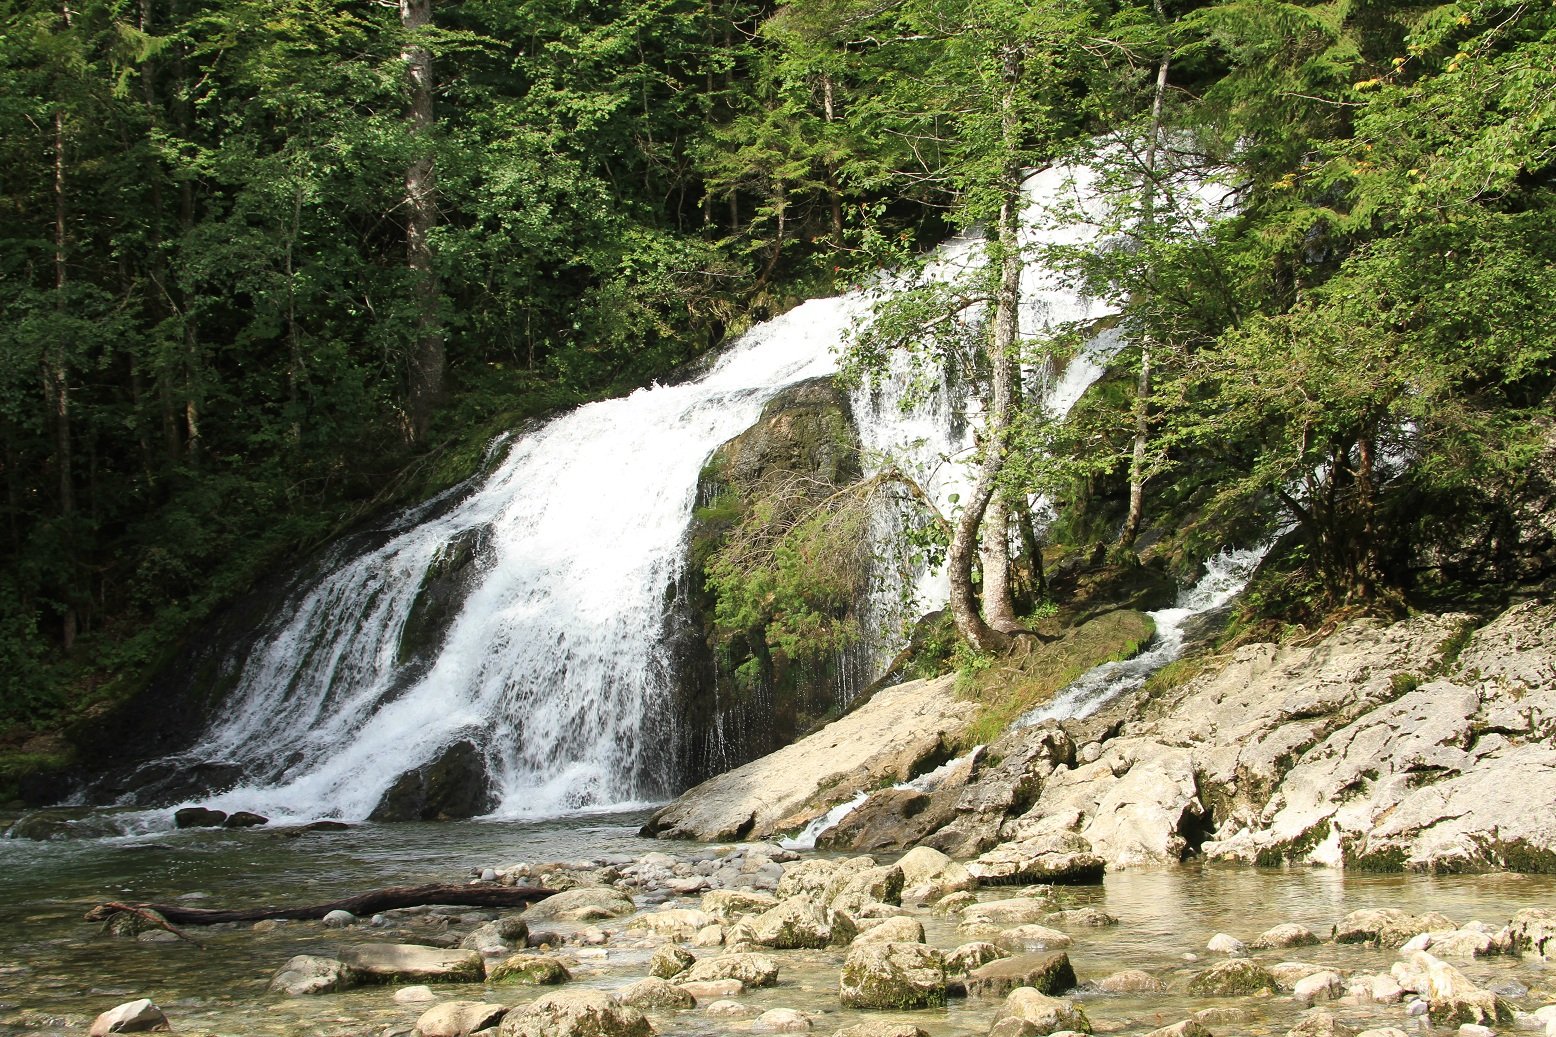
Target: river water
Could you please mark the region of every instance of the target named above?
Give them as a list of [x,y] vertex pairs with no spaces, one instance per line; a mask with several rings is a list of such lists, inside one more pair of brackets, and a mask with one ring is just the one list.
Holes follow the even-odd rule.
[[[384,886],[463,881],[478,867],[650,852],[694,853],[707,848],[648,842],[634,836],[646,813],[584,815],[545,821],[385,825],[289,838],[265,830],[172,832],[133,838],[0,844],[0,1034],[81,1033],[96,1013],[133,998],[149,996],[167,1012],[179,1032],[223,1035],[363,1035],[407,1032],[425,1007],[395,1004],[391,988],[367,988],[311,998],[289,999],[265,992],[272,973],[294,953],[330,954],[341,944],[383,938],[367,926],[336,932],[311,922],[291,923],[265,933],[248,926],[192,930],[206,947],[109,938],[80,918],[94,904],[113,899],[158,903],[201,892],[194,904],[213,907],[322,902]],[[1359,875],[1324,869],[1287,871],[1191,866],[1110,874],[1101,888],[1063,891],[1067,905],[1096,907],[1120,919],[1114,928],[1075,930],[1070,956],[1083,983],[1125,968],[1144,968],[1177,987],[1213,960],[1205,941],[1222,930],[1247,941],[1276,923],[1296,921],[1323,935],[1350,910],[1368,906],[1444,912],[1461,924],[1475,918],[1499,926],[1520,907],[1550,905],[1556,897],[1556,878],[1507,875],[1439,877]],[[1171,991],[1155,995],[1079,994],[1098,1032],[1139,1034],[1214,1004],[1227,1016],[1210,1027],[1214,1033],[1282,1034],[1301,1017],[1290,997],[1193,999]],[[741,997],[755,1008],[787,1007],[814,1014],[815,1032],[825,1035],[868,1016],[840,1008],[836,989],[842,950],[773,952],[783,971],[778,986]],[[562,948],[576,955],[573,985],[612,989],[645,976],[651,946],[622,921],[602,924],[612,937],[603,949]],[[1458,965],[1482,985],[1506,987],[1525,1011],[1552,1000],[1553,975],[1542,960],[1489,958]],[[936,1037],[986,1034],[998,1002],[954,999],[946,1009],[872,1015],[911,1021]],[[1396,952],[1329,945],[1258,954],[1261,963],[1296,960],[1360,971],[1386,971]],[[695,1035],[748,1031],[751,1020],[711,1019],[698,1010],[649,1014],[661,1033]],[[1356,1026],[1408,1025],[1402,1005],[1340,1005],[1334,1011]],[[440,997],[519,1004],[539,994],[535,988],[442,987]],[[915,908],[933,945],[951,948],[972,938],[957,931],[952,920]],[[1021,891],[1004,886],[978,892],[985,901]]]

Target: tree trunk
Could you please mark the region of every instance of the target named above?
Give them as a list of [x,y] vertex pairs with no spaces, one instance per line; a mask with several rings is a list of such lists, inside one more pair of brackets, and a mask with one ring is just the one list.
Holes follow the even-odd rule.
[[205,925],[269,919],[320,919],[333,910],[344,910],[356,915],[369,915],[383,911],[431,904],[496,908],[524,906],[551,896],[555,891],[538,887],[483,885],[433,885],[387,888],[328,903],[290,908],[262,907],[224,910],[195,908],[177,905],[108,902],[90,909],[84,917],[88,921],[104,921],[119,912],[141,913],[154,912],[175,925]]
[[[67,348],[57,335],[47,345],[43,359],[42,382],[49,423],[53,436],[54,459],[58,488],[58,513],[67,523],[73,519],[76,510],[72,453],[73,442]],[[67,253],[67,222],[64,111],[57,107],[53,120],[54,167],[53,171],[55,308],[63,313],[68,280]],[[74,589],[68,586],[61,621],[61,645],[67,654],[72,648],[78,632],[78,617],[73,603],[68,600]],[[69,8],[62,8],[62,20],[67,29],[70,23]]]
[[[1151,344],[1143,334],[1140,343],[1141,356],[1137,378],[1135,408],[1135,431],[1130,470],[1129,508],[1119,539],[1120,546],[1132,547],[1143,523],[1144,501],[1144,486],[1147,476],[1147,455],[1149,431],[1149,399],[1151,391]],[[1153,96],[1151,124],[1145,159],[1145,178],[1142,222],[1145,232],[1149,233],[1154,223],[1157,160],[1162,128],[1165,95],[1171,58],[1164,54],[1159,64]],[[1164,20],[1163,4],[1157,0],[1156,7],[1158,18]]]
[[[410,362],[408,401],[408,436],[415,443],[425,438],[433,412],[442,394],[445,359],[445,339],[439,311],[439,289],[429,236],[437,220],[435,166],[429,140],[433,125],[433,69],[431,53],[424,47],[411,42],[403,52],[410,97],[408,118],[413,144],[419,152],[405,173],[406,204],[408,213],[406,236],[407,258],[415,316],[415,335]],[[411,35],[431,24],[432,0],[400,0],[401,24]]]

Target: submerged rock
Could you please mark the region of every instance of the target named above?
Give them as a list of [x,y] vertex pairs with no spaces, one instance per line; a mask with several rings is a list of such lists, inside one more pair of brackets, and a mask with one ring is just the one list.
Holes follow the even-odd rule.
[[1219,963],[1193,977],[1188,984],[1188,993],[1197,996],[1241,996],[1275,990],[1277,986],[1275,978],[1266,968],[1246,959],[1234,959]]
[[105,1037],[109,1034],[141,1032],[168,1031],[171,1027],[164,1013],[149,999],[141,999],[120,1005],[101,1014],[92,1022],[88,1037]]
[[1083,1009],[1067,999],[1051,997],[1031,988],[1018,988],[1010,993],[990,1029],[990,1037],[1037,1037],[1062,1031],[1091,1033],[1091,1025]]
[[269,991],[293,997],[330,993],[356,985],[358,978],[353,970],[342,961],[326,957],[303,954],[290,958],[272,978],[268,987]]
[[471,1001],[448,1001],[430,1008],[419,1017],[416,1024],[416,1032],[422,1037],[467,1037],[471,1034],[497,1025],[509,1010],[506,1005]]
[[1027,954],[990,961],[967,973],[965,987],[969,997],[1001,997],[1020,987],[1029,987],[1051,996],[1073,988],[1077,985],[1077,979],[1067,954],[1066,953]]
[[736,980],[747,986],[764,987],[773,985],[778,981],[779,969],[778,963],[769,956],[752,953],[737,953],[701,959],[678,978],[683,983],[692,983],[723,980]]
[[615,992],[613,996],[619,1003],[640,1009],[657,1009],[661,1008],[690,1009],[696,1006],[696,998],[684,989],[657,977],[649,977],[631,984]]
[[485,968],[480,954],[470,950],[453,950],[406,944],[367,943],[341,948],[338,958],[356,973],[363,983],[381,983],[425,981],[450,982],[482,982],[485,978]]
[[487,982],[496,985],[555,985],[571,980],[571,974],[561,962],[552,957],[528,955],[514,955],[490,966],[487,973]]

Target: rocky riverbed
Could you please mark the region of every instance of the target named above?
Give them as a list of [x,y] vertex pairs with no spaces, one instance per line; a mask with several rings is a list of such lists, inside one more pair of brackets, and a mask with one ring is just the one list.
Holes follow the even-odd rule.
[[[1556,1034],[1556,987],[1546,953],[1556,954],[1556,912],[1517,904],[1551,904],[1556,885],[1544,877],[1348,877],[1339,872],[1180,868],[1123,875],[1095,885],[989,884],[938,851],[922,847],[896,859],[802,854],[759,843],[473,868],[470,883],[544,884],[560,892],[524,911],[510,914],[431,907],[312,922],[265,922],[198,933],[201,938],[262,953],[281,936],[309,951],[269,962],[267,989],[250,994],[247,1012],[209,1004],[119,1005],[121,1013],[155,1022],[159,1010],[176,1032],[465,1037],[618,1037],[671,1034],[808,1032],[849,1037],[985,1034],[1006,1037],[1075,1032],[1102,1034],[1456,1034],[1471,1037],[1518,1030]],[[199,956],[162,930],[130,924],[109,940],[149,942],[149,953]],[[12,1033],[80,1033],[92,1018],[12,1017],[2,1020]]]

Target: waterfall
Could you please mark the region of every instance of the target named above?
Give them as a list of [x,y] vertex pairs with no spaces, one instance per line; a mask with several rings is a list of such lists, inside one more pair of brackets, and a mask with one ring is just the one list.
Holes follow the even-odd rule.
[[[547,815],[656,798],[673,791],[674,669],[663,642],[667,593],[679,583],[699,473],[714,449],[756,422],[765,403],[786,386],[837,371],[837,348],[870,311],[872,291],[808,302],[742,336],[703,376],[681,384],[656,386],[579,408],[505,444],[503,457],[462,498],[422,514],[295,594],[249,653],[225,715],[202,736],[186,762],[219,761],[241,767],[243,785],[200,801],[216,808],[255,810],[278,820],[318,817],[366,818],[398,775],[427,764],[462,739],[477,745],[497,791],[496,816]],[[917,410],[900,407],[904,384],[857,392],[854,408],[867,458],[892,457],[945,505],[963,486],[977,405],[944,390]],[[1052,272],[1028,270],[1021,327],[1029,336],[1058,323],[1105,315],[1106,305],[1076,297]],[[870,622],[885,631],[907,612],[939,607],[944,585],[930,574],[905,595],[888,585]],[[1047,389],[1051,407],[1067,408],[1101,371],[1099,349],[1084,353]],[[1034,175],[1027,188],[1034,208],[1085,194],[1066,169]],[[925,276],[953,278],[976,260],[980,244],[968,236],[944,246]],[[429,612],[441,616],[429,659],[406,647]],[[1078,240],[1085,228],[1031,229],[1030,240]],[[459,595],[429,591],[441,579],[457,582]],[[901,641],[877,647],[888,655]]]

